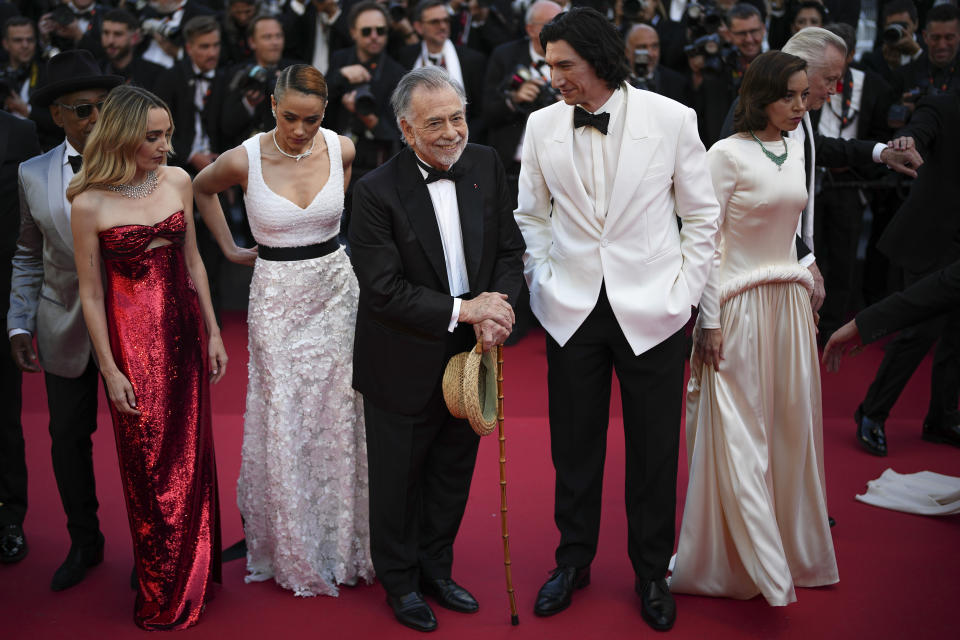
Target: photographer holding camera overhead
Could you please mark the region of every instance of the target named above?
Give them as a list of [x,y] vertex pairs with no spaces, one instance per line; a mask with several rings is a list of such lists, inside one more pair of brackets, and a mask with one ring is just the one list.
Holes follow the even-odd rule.
[[141,29],[145,37],[149,39],[149,44],[142,54],[143,58],[167,68],[172,68],[174,64],[181,56],[184,43],[182,32],[183,26],[194,17],[201,15],[214,15],[214,11],[196,0],[150,0],[147,5],[141,12]]
[[254,57],[253,62],[239,65],[230,70],[227,75],[229,82],[227,96],[224,102],[220,125],[225,149],[235,146],[255,133],[268,131],[274,127],[275,121],[271,113],[268,97],[273,91],[278,73],[295,62],[282,57],[284,49],[284,32],[280,19],[274,15],[257,15],[250,23],[248,30],[248,41]]
[[632,26],[626,37],[625,54],[632,72],[628,81],[636,88],[654,92],[682,103],[689,102],[687,78],[681,74],[660,65],[660,41],[656,30],[649,25],[640,23]]
[[41,40],[58,51],[77,48],[83,48],[91,50],[95,57],[100,57],[102,53],[99,45],[102,17],[110,8],[90,0],[66,0],[51,11],[41,16],[38,22],[38,26]]
[[906,123],[898,118],[911,114],[917,102],[921,97],[949,93],[960,94],[960,71],[958,67],[957,54],[960,47],[960,10],[955,6],[946,4],[936,6],[928,11],[922,36],[927,48],[927,54],[902,67],[895,81],[894,88],[901,97],[901,103],[906,109],[897,114],[896,105],[891,109],[890,126],[896,128]]

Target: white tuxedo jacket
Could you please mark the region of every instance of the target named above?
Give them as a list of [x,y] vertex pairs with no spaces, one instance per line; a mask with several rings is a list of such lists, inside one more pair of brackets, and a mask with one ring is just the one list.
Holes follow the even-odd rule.
[[[533,312],[553,338],[563,346],[595,307],[603,282],[613,311],[634,353],[639,355],[667,338],[685,325],[705,286],[718,236],[718,206],[693,110],[659,95],[625,86],[625,123],[617,170],[605,221],[598,222],[573,160],[573,107],[561,102],[533,113],[528,120],[523,146],[517,210],[514,214],[527,244],[524,261]],[[678,229],[677,216],[682,220],[682,229]]]

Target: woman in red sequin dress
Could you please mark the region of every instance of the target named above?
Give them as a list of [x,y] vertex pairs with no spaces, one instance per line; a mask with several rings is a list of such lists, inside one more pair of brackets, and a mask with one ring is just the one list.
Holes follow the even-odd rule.
[[220,545],[216,474],[210,415],[209,384],[223,376],[227,359],[213,311],[205,271],[197,250],[192,212],[192,190],[189,176],[180,169],[164,166],[172,130],[170,112],[161,100],[145,90],[122,85],[109,94],[84,153],[84,166],[70,185],[66,195],[72,202],[72,225],[82,308],[110,400],[122,480],[133,541],[138,588],[134,617],[136,624],[146,629],[181,629],[195,624],[212,591],[212,581],[220,582]]

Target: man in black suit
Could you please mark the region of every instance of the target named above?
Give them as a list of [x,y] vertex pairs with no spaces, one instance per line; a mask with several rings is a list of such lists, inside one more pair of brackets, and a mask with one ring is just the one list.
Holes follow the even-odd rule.
[[438,622],[420,592],[434,597],[441,606],[465,613],[476,612],[479,605],[470,593],[451,579],[454,540],[466,505],[479,439],[464,420],[452,418],[442,398],[441,379],[448,359],[481,341],[485,350],[507,339],[514,321],[512,306],[521,287],[524,243],[512,215],[513,206],[499,159],[491,148],[468,145],[463,90],[444,70],[431,65],[406,74],[391,99],[408,148],[360,180],[355,187],[353,219],[350,229],[351,256],[360,286],[354,353],[354,387],[363,394],[369,463],[371,550],[374,567],[398,621],[421,632],[435,629]]
[[925,277],[901,292],[895,293],[858,313],[856,318],[837,330],[830,339],[824,349],[822,361],[830,372],[838,371],[841,358],[849,347],[855,348],[862,344],[873,342],[891,333],[936,317],[941,314],[956,312],[960,307],[960,260]]
[[[350,46],[351,42],[345,13],[338,0],[302,0],[298,2],[290,2],[284,7],[282,16],[285,26],[285,45],[284,54],[293,60],[313,65],[326,76],[332,52]],[[350,2],[346,0],[342,4],[348,10]]]
[[897,76],[898,70],[925,54],[915,36],[918,24],[917,8],[912,0],[893,0],[884,4],[881,15],[882,34],[889,29],[899,28],[900,38],[894,42],[883,40],[880,47],[864,53],[861,57],[859,66],[865,70],[870,70],[880,74],[891,87],[899,83]]
[[444,0],[421,0],[412,11],[413,25],[423,41],[419,44],[409,45],[400,50],[398,61],[407,69],[415,69],[432,65],[441,66],[447,70],[453,80],[460,83],[465,90],[467,101],[467,118],[472,141],[485,140],[486,126],[482,116],[484,77],[486,69],[486,60],[483,55],[467,47],[455,46],[449,38],[451,31],[450,18]]
[[630,82],[634,87],[651,91],[685,104],[691,102],[688,92],[689,83],[685,76],[660,64],[660,40],[656,30],[651,26],[644,24],[636,24],[631,28],[626,37],[625,52],[628,64],[633,71]]
[[[14,563],[25,557],[29,548],[22,527],[27,506],[27,474],[23,434],[20,418],[22,373],[11,357],[4,353],[0,357],[0,563]],[[6,334],[6,319],[9,306],[12,263],[19,228],[20,206],[17,171],[20,163],[40,153],[35,125],[29,120],[21,119],[0,110],[0,308]]]
[[946,4],[933,7],[927,14],[922,36],[927,48],[927,53],[901,68],[898,75],[899,84],[893,88],[901,93],[904,103],[911,106],[919,96],[946,93],[960,93],[960,69],[958,69],[958,50],[960,50],[960,9],[953,5]]
[[[957,204],[960,200],[960,156],[956,153],[960,143],[960,95],[929,96],[921,100],[908,126],[898,132],[897,146],[915,143],[926,161],[907,199],[888,226],[877,247],[895,264],[904,268],[905,284],[910,285],[933,271],[960,259],[960,217],[957,213]],[[884,421],[909,379],[932,345],[939,339],[934,355],[930,404],[922,427],[922,437],[927,440],[960,446],[960,415],[957,410],[960,391],[960,310],[956,310],[903,331],[888,347],[877,374],[856,414],[858,439],[867,451],[875,455],[887,455]]]
[[214,11],[198,0],[152,0],[141,10],[140,15],[143,32],[149,37],[149,41],[142,54],[144,58],[170,69],[177,60],[181,58],[184,44],[184,27],[192,18],[203,15],[215,15]]
[[139,23],[134,16],[124,9],[114,9],[104,14],[100,32],[100,42],[105,55],[102,67],[105,73],[123,76],[128,83],[154,91],[157,82],[166,69],[135,54],[135,50],[141,41],[142,36]]

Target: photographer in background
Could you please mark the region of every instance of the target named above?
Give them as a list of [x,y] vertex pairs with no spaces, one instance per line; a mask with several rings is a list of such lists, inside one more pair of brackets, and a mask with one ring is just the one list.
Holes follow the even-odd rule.
[[[323,125],[353,140],[356,152],[352,167],[351,185],[358,179],[400,151],[401,140],[390,103],[390,97],[405,72],[404,68],[385,53],[388,35],[388,11],[382,4],[369,0],[354,4],[347,19],[355,46],[334,52],[327,77],[328,99]],[[348,186],[344,207],[345,215],[341,227],[341,236],[345,238],[349,225],[349,213],[351,209],[352,187]]]
[[399,60],[399,52],[405,46],[419,44],[420,38],[413,26],[410,16],[410,6],[407,0],[391,0],[388,2],[380,1],[381,4],[385,4],[388,11],[388,26],[390,31],[388,38],[387,53],[395,60]]
[[101,27],[101,45],[105,56],[100,60],[102,70],[109,75],[118,75],[124,77],[126,84],[133,84],[154,91],[157,82],[166,69],[135,54],[136,49],[141,41],[142,36],[139,23],[134,16],[124,9],[114,9],[104,15]]
[[331,52],[351,46],[346,17],[340,4],[350,5],[349,0],[342,2],[338,0],[301,0],[288,3],[283,9],[282,17],[285,27],[285,45],[284,54],[292,60],[311,64],[326,76],[329,67]]
[[862,54],[859,67],[879,73],[890,86],[899,85],[898,70],[925,55],[916,39],[918,20],[917,8],[912,0],[891,0],[883,6],[882,16],[881,48]]
[[[935,6],[927,12],[925,25],[922,36],[927,48],[927,55],[921,57],[901,68],[897,78],[899,82],[893,86],[901,97],[902,103],[911,114],[918,99],[930,95],[937,95],[945,93],[960,94],[960,70],[957,63],[957,53],[960,46],[960,10],[955,6],[946,4]],[[897,121],[892,113],[890,127],[902,126],[904,122]]]
[[[468,47],[481,53],[485,56],[489,56],[495,48],[515,38],[517,34],[511,6],[506,0],[466,0],[461,3],[461,12],[453,14],[453,30],[451,38],[455,43]],[[457,0],[452,0],[448,6],[452,7]]]
[[40,37],[47,45],[59,51],[78,48],[89,49],[97,59],[103,55],[100,46],[100,29],[103,16],[111,8],[90,0],[65,0],[58,6],[54,7],[52,11],[41,16],[38,22]]
[[202,15],[214,15],[214,11],[196,0],[150,0],[147,5],[141,12],[141,28],[144,35],[149,38],[149,43],[142,55],[146,59],[169,69],[181,57],[184,40],[182,32],[183,26],[194,17]]
[[235,65],[249,62],[254,57],[248,43],[247,32],[251,21],[257,14],[257,0],[227,0],[227,6],[221,18],[221,31],[222,37],[220,66],[227,68]]
[[44,108],[34,110],[30,103],[30,99],[36,89],[43,86],[46,79],[46,65],[38,54],[37,30],[32,20],[23,16],[14,16],[7,19],[3,26],[2,46],[8,55],[8,62],[0,78],[0,90],[3,94],[3,109],[22,119],[31,119],[36,124],[37,134],[42,149],[47,150],[62,142],[62,129],[55,124],[49,110]]
[[646,24],[636,24],[628,32],[625,45],[625,54],[632,73],[628,81],[636,88],[654,92],[682,103],[689,101],[687,89],[688,81],[683,75],[660,65],[660,42],[656,29]]
[[235,146],[255,133],[268,131],[276,125],[267,98],[273,91],[278,73],[295,62],[282,57],[284,49],[284,31],[279,18],[271,15],[258,15],[249,24],[248,41],[254,57],[253,62],[234,67],[228,74],[229,81],[227,96],[223,107],[221,125],[225,149]]

